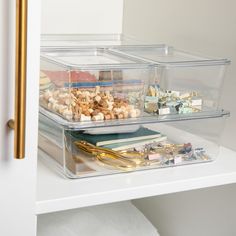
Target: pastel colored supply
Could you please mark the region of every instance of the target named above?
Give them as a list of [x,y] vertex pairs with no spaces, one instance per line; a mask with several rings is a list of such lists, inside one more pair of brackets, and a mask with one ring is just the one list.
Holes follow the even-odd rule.
[[[168,90],[162,90],[158,87],[153,85],[149,87],[149,89],[148,96],[146,96],[145,103],[145,108],[148,113],[155,113],[164,115],[167,114],[186,114],[191,113],[198,112],[202,110],[202,105],[203,101],[202,99],[196,91],[188,92],[181,93],[180,91]],[[167,107],[171,110],[160,110]],[[148,105],[150,104],[148,103],[157,103],[157,109],[155,104]]]
[[185,145],[184,143],[184,147],[186,151],[186,152],[190,152],[192,149],[192,144],[190,143],[186,143]]
[[181,114],[186,114],[194,112],[193,111],[193,109],[188,107],[180,107],[179,112]]
[[206,154],[206,151],[202,148],[195,148],[194,151],[195,156],[203,160],[209,160],[209,158]]
[[188,155],[189,158],[196,157],[196,156],[193,150],[190,151],[185,154]]
[[195,148],[194,151],[198,153],[199,152],[204,152],[206,151],[202,148]]
[[174,164],[179,164],[183,162],[183,160],[182,155],[175,155],[174,158]]
[[192,151],[192,147],[191,143],[188,143],[184,144],[182,148],[179,150],[179,154],[184,154],[188,153]]
[[151,160],[160,160],[162,157],[163,156],[159,153],[154,152],[150,152],[149,154],[148,152],[148,159]]
[[179,102],[181,103],[183,107],[189,107],[190,103],[190,102],[186,100],[183,100]]
[[166,108],[159,108],[157,111],[158,115],[165,115],[170,114],[170,108],[168,107],[164,107]]

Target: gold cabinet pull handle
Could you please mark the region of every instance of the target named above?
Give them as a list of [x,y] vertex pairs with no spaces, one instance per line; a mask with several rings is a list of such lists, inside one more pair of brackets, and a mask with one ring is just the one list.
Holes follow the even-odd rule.
[[25,156],[25,128],[26,114],[25,116],[26,110],[26,92],[27,58],[27,0],[16,0],[16,49],[15,80],[15,109],[14,120],[8,120],[8,126],[14,130],[14,157],[17,159],[23,159]]

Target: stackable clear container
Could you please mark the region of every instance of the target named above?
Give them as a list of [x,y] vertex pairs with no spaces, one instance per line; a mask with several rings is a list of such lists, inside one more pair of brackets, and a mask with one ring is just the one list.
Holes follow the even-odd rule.
[[[153,119],[144,118],[140,119],[135,122],[130,122],[128,126],[116,124],[111,121],[91,124],[87,123],[81,124],[80,129],[67,126],[56,122],[44,114],[40,113],[39,120],[39,148],[45,153],[44,158],[47,163],[56,167],[69,178],[78,178],[104,175],[157,168],[170,167],[189,164],[210,162],[218,156],[220,138],[224,124],[225,119],[230,113],[223,111],[217,111],[209,117],[200,116],[195,115],[194,119],[177,119],[173,118],[168,120],[162,119]],[[141,139],[142,135],[137,135],[137,133],[145,129],[151,132],[152,137]],[[112,133],[116,133],[112,138],[106,139]],[[110,143],[100,143],[105,140],[110,140]],[[124,142],[119,141],[124,138],[128,139]],[[117,135],[119,132],[121,136]]]
[[190,113],[202,111],[213,111],[218,109],[219,105],[226,66],[231,62],[226,59],[217,59],[200,56],[190,53],[178,50],[173,47],[165,45],[150,45],[148,46],[121,46],[111,49],[124,55],[132,56],[134,58],[138,58],[154,64],[156,68],[155,70],[155,74],[150,85],[146,99],[145,106],[146,111],[152,113],[156,113],[160,115],[186,113]]
[[230,62],[225,59],[212,59],[180,51],[165,45],[132,45],[122,37],[111,35],[104,36],[92,35],[70,37],[46,37],[41,50],[40,93],[39,138],[39,148],[48,155],[43,155],[46,162],[55,166],[69,178],[78,178],[96,176],[165,167],[170,167],[189,164],[210,162],[218,156],[220,138],[225,120],[229,113],[219,109],[219,103],[226,65]]
[[117,120],[140,117],[143,111],[144,99],[148,86],[151,74],[153,69],[150,64],[137,59],[134,59],[108,51],[104,49],[90,48],[65,49],[61,48],[53,49],[48,48],[41,51],[40,92],[40,111],[56,119],[63,119],[70,124],[81,122],[101,121],[106,120]]

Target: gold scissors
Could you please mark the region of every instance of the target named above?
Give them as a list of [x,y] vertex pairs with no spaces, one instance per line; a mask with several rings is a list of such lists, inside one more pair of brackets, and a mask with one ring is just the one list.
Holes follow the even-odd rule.
[[78,148],[88,154],[95,156],[97,160],[103,163],[104,164],[112,166],[119,169],[126,170],[134,170],[137,166],[138,165],[142,163],[142,159],[144,162],[144,158],[142,154],[134,151],[131,152],[127,151],[114,151],[110,149],[101,147],[98,147],[85,141],[76,141],[75,144]]

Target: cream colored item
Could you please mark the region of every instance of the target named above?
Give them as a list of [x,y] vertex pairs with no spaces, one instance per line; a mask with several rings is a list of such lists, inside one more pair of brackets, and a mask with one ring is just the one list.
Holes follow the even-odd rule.
[[107,236],[159,236],[159,235],[156,229],[140,211],[130,202],[123,202],[119,203],[115,203],[72,210],[56,213],[52,213],[38,216],[38,231],[37,236]]
[[49,86],[53,86],[52,85],[51,81],[45,73],[41,72],[40,73],[40,81],[39,79],[40,86],[40,90],[45,90],[51,87]]

